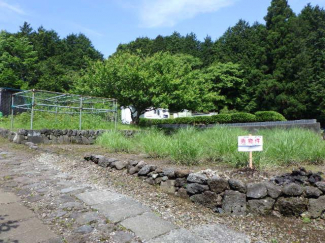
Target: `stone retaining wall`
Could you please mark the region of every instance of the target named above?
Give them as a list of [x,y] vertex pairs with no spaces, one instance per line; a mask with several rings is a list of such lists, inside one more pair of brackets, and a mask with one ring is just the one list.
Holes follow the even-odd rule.
[[239,215],[243,215],[248,213],[264,215],[280,214],[284,216],[301,216],[311,218],[325,218],[325,183],[320,173],[313,173],[302,168],[291,173],[276,177],[270,180],[256,183],[245,183],[240,180],[225,178],[210,170],[193,173],[187,170],[161,169],[154,165],[149,165],[142,161],[129,160],[124,162],[114,158],[109,158],[99,155],[85,156],[86,160],[91,161],[103,167],[108,167],[119,170],[126,169],[129,175],[138,176],[151,185],[159,185],[163,191],[205,206],[212,209],[214,212]]
[[[27,142],[31,142],[37,144],[83,144],[88,145],[94,143],[97,137],[106,132],[110,132],[112,130],[67,130],[69,129],[63,130],[52,129],[32,130],[19,129],[18,132],[13,132],[7,129],[0,129],[0,136],[7,138],[11,141],[17,143],[22,144]],[[125,136],[131,136],[138,131],[127,130],[122,131]]]

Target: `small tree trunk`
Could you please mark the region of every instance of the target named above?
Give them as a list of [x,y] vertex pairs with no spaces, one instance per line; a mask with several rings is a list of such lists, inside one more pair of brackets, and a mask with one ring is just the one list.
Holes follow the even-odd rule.
[[141,111],[134,110],[136,111],[132,112],[131,111],[132,124],[138,125],[139,123],[141,112]]

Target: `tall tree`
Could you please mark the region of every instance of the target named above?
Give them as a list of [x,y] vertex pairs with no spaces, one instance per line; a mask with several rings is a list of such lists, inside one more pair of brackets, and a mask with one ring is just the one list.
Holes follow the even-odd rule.
[[0,33],[0,86],[18,88],[27,88],[32,83],[35,78],[35,72],[37,60],[37,52],[33,50],[33,46],[29,42],[27,38],[23,37],[17,37],[2,30]]
[[84,77],[77,82],[75,87],[77,92],[101,96],[117,98],[121,106],[127,107],[132,106],[134,109],[131,115],[134,123],[138,123],[140,115],[144,113],[146,109],[162,107],[174,110],[178,109],[207,110],[213,109],[213,101],[218,95],[211,91],[212,83],[206,81],[205,76],[198,70],[194,68],[200,64],[199,59],[184,55],[172,55],[168,53],[157,53],[152,56],[146,57],[121,52],[114,55],[104,62],[97,62],[92,65]]

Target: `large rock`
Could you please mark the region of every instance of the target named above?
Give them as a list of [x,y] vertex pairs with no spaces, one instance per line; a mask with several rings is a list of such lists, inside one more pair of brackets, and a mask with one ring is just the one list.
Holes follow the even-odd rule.
[[266,182],[264,183],[267,189],[267,193],[271,198],[275,199],[279,197],[282,193],[282,189],[281,187],[270,182]]
[[190,170],[176,170],[175,173],[176,178],[183,178],[188,176],[191,172]]
[[96,164],[97,164],[101,161],[102,162],[106,160],[106,158],[102,155],[92,155],[90,158],[90,160]]
[[138,176],[145,176],[152,171],[154,171],[157,167],[153,165],[144,165],[146,166],[142,167],[138,173]]
[[177,196],[184,199],[189,199],[189,196],[186,189],[185,188],[181,188],[176,192],[176,196]]
[[220,203],[221,199],[222,201],[221,196],[220,196],[213,192],[209,191],[206,191],[201,194],[197,194],[190,197],[190,200],[195,203],[200,204],[204,206],[212,209],[216,207],[218,204],[218,199]]
[[289,196],[299,196],[303,194],[304,190],[305,189],[301,186],[295,183],[291,183],[289,184],[284,186],[283,191],[284,195]]
[[310,184],[314,185],[316,183],[322,181],[322,177],[317,173],[318,174],[314,173],[310,176],[309,176],[308,180]]
[[224,192],[224,191],[229,189],[229,187],[228,180],[225,179],[220,177],[214,176],[210,179],[208,179],[208,184],[210,188],[210,190],[214,192],[219,194],[220,193]]
[[238,192],[239,191],[226,190],[224,196],[222,203],[222,208],[225,213],[233,214],[238,215],[242,215],[246,213],[246,206],[247,208],[246,201],[246,194]]
[[137,165],[138,168],[140,169],[144,167],[146,165],[147,165],[144,161],[140,161]]
[[249,212],[253,213],[254,214],[268,215],[271,214],[275,200],[269,197],[262,199],[257,199],[249,200],[248,202],[248,206]]
[[292,197],[288,198],[280,197],[277,201],[275,205],[275,209],[277,209],[282,215],[287,216],[298,216],[303,213],[307,210],[308,199],[299,197]]
[[317,199],[309,199],[309,202],[308,211],[311,218],[317,218],[321,216],[324,211],[325,213],[325,196],[322,196]]
[[175,170],[170,168],[167,168],[163,169],[163,173],[162,171],[163,176],[166,176],[170,179],[175,179]]
[[192,173],[187,177],[187,181],[192,183],[207,184],[208,179],[206,175],[201,173]]
[[128,169],[128,173],[131,175],[138,173],[140,169],[139,167],[135,166],[136,167],[132,167]]
[[174,194],[176,191],[175,184],[175,180],[169,180],[165,181],[162,181],[160,185],[161,190],[165,192],[170,194]]
[[320,181],[322,182],[316,182],[316,186],[323,192],[325,192],[325,181]]
[[186,189],[188,193],[193,195],[194,194],[199,194],[209,190],[209,187],[206,185],[204,185],[196,183],[190,183],[192,184],[188,184]]
[[247,191],[245,183],[239,180],[233,179],[229,179],[228,182],[231,189],[237,191],[244,193],[248,192]]
[[175,187],[182,187],[186,188],[187,182],[186,178],[177,178],[175,182]]
[[322,191],[319,189],[315,187],[309,186],[305,187],[305,189],[306,197],[311,198],[318,198],[321,194],[322,196]]
[[119,160],[115,158],[104,158],[106,157],[103,158],[98,160],[98,165],[104,167],[109,167],[113,162],[117,162]]
[[128,163],[127,161],[117,161],[110,164],[113,165],[117,170],[121,170],[125,168],[127,168],[125,167],[129,164]]
[[263,198],[267,196],[267,189],[264,183],[248,183],[247,186],[247,197],[249,198],[258,199]]

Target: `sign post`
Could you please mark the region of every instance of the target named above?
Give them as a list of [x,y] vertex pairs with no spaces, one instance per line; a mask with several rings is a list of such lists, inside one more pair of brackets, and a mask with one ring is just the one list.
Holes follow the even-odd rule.
[[253,168],[253,151],[263,151],[263,137],[261,136],[252,136],[250,133],[249,136],[238,136],[238,151],[241,152],[249,152],[249,166],[252,170]]

